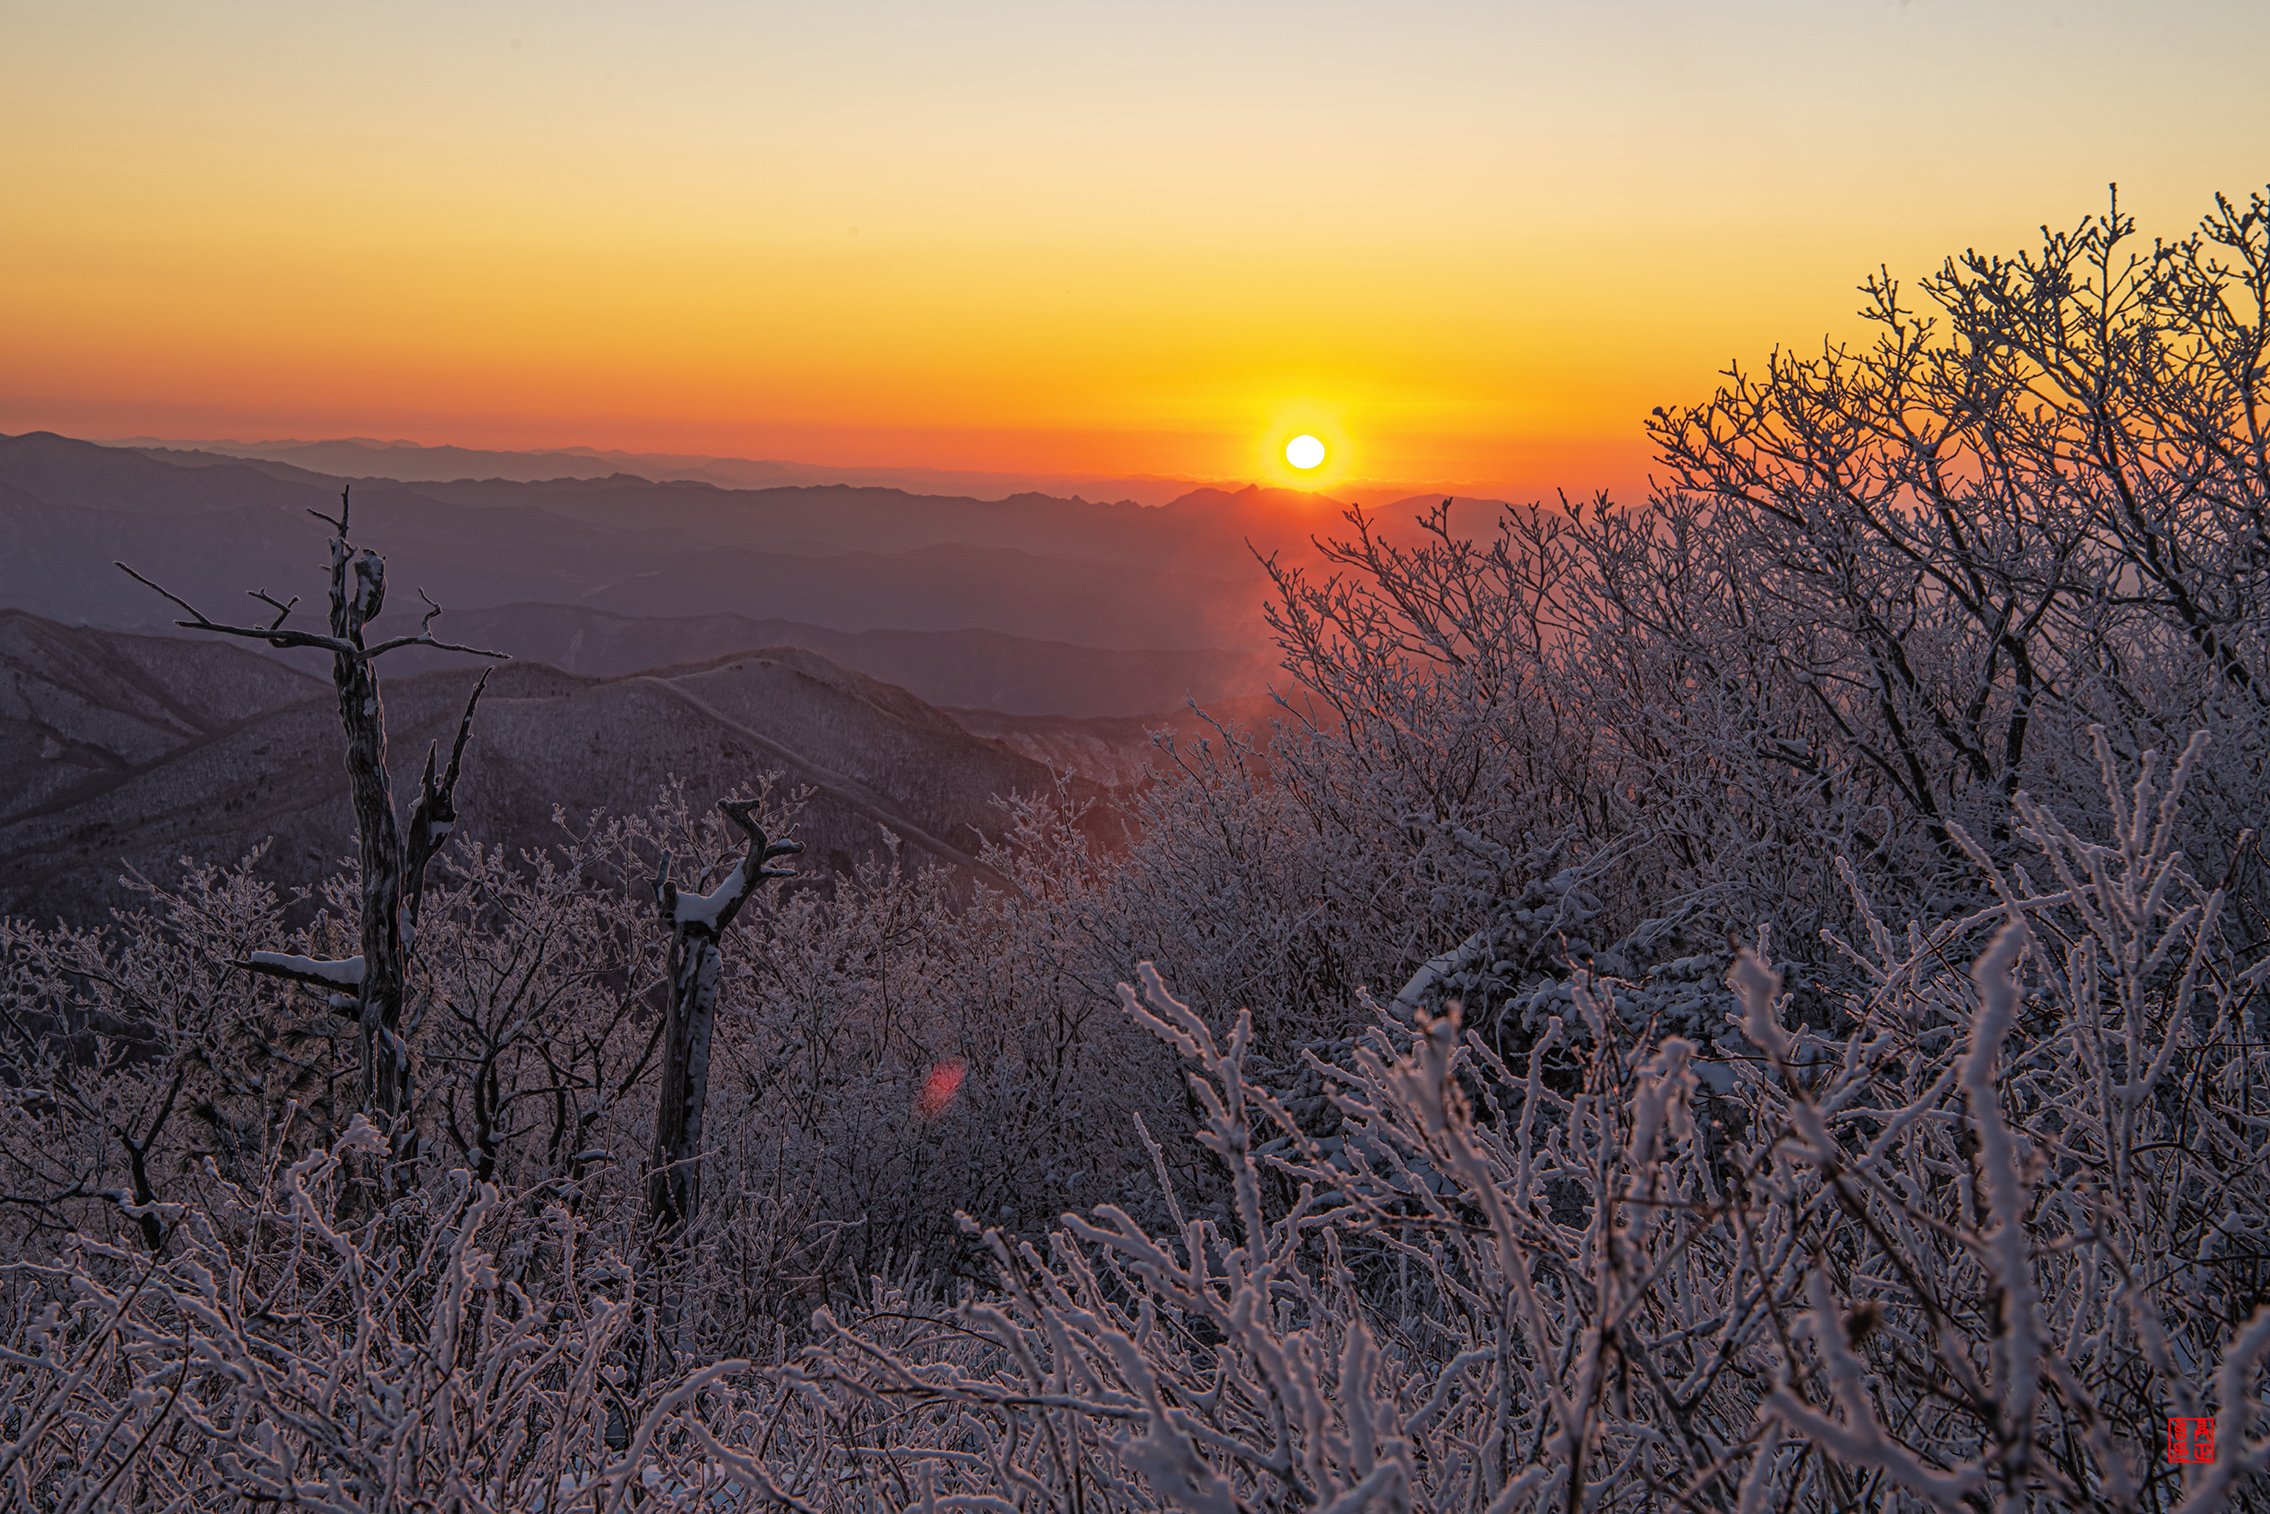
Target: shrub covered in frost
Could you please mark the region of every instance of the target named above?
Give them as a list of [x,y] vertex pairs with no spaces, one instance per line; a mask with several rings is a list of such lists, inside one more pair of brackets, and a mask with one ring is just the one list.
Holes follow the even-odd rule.
[[[1746,950],[1679,1035],[1636,1007],[1699,986],[1672,976],[1624,996],[1579,973],[1518,1058],[1447,1015],[1385,1010],[1337,1056],[1305,1059],[1338,1124],[1327,1137],[1259,1072],[1247,1014],[1222,1037],[1149,970],[1123,1007],[1184,1062],[1219,1194],[1195,1206],[1146,1133],[1164,1223],[1104,1203],[1033,1237],[967,1220],[992,1262],[990,1283],[950,1307],[931,1291],[878,1278],[758,1361],[700,1359],[687,1321],[641,1304],[636,1277],[559,1201],[448,1175],[343,1230],[323,1192],[367,1128],[246,1184],[208,1175],[197,1202],[126,1207],[164,1230],[156,1251],[79,1236],[12,1267],[0,1480],[31,1506],[227,1508],[251,1499],[333,1509],[641,1507],[1298,1509],[2259,1508],[2270,1438],[2261,1403],[2270,1321],[2257,1239],[2270,1199],[2261,1128],[2232,1101],[2270,1062],[2244,1021],[2270,966],[2241,967],[2220,926],[2221,897],[2189,879],[2170,843],[2182,770],[2167,794],[2110,784],[2114,837],[2091,844],[2023,800],[2032,866],[1988,871],[1994,907],[1896,935],[1868,909],[1842,1034],[1792,1021],[1781,977]],[[2164,1459],[2168,1415],[2212,1418],[2217,1459],[2185,1468]]]

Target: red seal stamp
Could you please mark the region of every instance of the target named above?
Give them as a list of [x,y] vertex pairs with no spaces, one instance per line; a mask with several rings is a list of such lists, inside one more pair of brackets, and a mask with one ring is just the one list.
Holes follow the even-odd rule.
[[2211,1464],[2214,1460],[2214,1419],[2205,1417],[2170,1417],[2169,1422],[2169,1438],[2168,1461],[2173,1464]]

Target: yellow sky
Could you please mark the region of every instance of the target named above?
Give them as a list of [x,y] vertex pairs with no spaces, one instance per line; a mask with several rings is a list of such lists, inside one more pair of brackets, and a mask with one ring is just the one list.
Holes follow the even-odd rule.
[[2261,80],[2270,72],[2270,7],[2251,4],[1904,3],[1631,4],[678,4],[19,4],[0,8],[0,430],[253,439],[355,434],[474,446],[591,445],[876,464],[1294,479],[1277,449],[1303,429],[1334,444],[1325,475],[1518,489],[1628,485],[1645,471],[1638,421],[1651,405],[1700,397],[1726,360],[1854,329],[1852,284],[1880,261],[1911,275],[1966,245],[2016,249],[2042,220],[2077,220],[2115,177],[2149,233],[2186,231],[2217,188],[2241,194],[2270,180]]

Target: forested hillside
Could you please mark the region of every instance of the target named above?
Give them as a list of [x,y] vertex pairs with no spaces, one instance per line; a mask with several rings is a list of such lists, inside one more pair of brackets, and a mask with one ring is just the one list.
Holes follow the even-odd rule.
[[[330,605],[237,612],[169,580],[172,534],[120,547],[164,617],[247,646],[297,645],[328,678],[291,704],[216,649],[214,715],[192,718],[136,680],[133,648],[6,621],[55,670],[16,722],[116,710],[86,728],[86,784],[0,817],[11,912],[0,928],[1,1485],[27,1507],[410,1509],[2067,1510],[2270,1509],[2270,874],[2259,839],[2270,797],[2270,196],[2217,205],[2193,238],[2145,248],[2117,208],[2014,259],[1968,253],[1916,287],[1867,285],[1873,344],[1735,369],[1707,400],[1655,411],[1656,494],[1471,516],[1350,511],[1310,555],[1274,562],[1262,605],[1292,700],[1160,740],[1140,784],[1057,784],[1047,763],[1124,751],[1125,732],[973,726],[803,651],[602,680],[531,665],[386,676],[385,643],[463,645],[380,559],[407,503],[232,541],[232,465],[188,469],[215,491],[183,571],[330,557]],[[264,856],[168,872],[163,859],[265,747],[310,798]],[[55,926],[40,891],[90,827],[148,878],[108,923]],[[1154,634],[1214,590],[1177,560],[1150,606],[1105,562],[1064,578],[1025,636],[1108,581],[1132,646],[1213,646]],[[763,554],[643,543],[625,565],[723,583]],[[1015,549],[962,542],[931,565],[968,595]],[[2212,1422],[2198,1463],[2170,1461],[2170,1420]],[[628,574],[586,602],[616,609],[669,596]]]

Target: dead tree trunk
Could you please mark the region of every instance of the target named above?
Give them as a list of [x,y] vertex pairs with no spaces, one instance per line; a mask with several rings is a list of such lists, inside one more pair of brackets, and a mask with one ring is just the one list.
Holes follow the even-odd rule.
[[331,544],[331,634],[349,646],[334,654],[334,682],[346,745],[345,760],[357,823],[361,877],[361,941],[364,969],[359,986],[360,1087],[363,1109],[389,1123],[409,1104],[408,1052],[398,1033],[406,972],[401,914],[406,857],[388,776],[384,712],[377,677],[364,648],[363,628],[378,614],[384,599],[384,563],[376,552],[351,550],[343,526]]
[[455,825],[454,793],[475,707],[488,675],[476,683],[459,726],[446,772],[436,779],[436,753],[430,751],[420,791],[405,828],[396,815],[387,766],[385,716],[374,664],[379,655],[414,644],[499,658],[503,654],[438,642],[428,632],[440,608],[431,601],[417,633],[370,645],[364,632],[384,604],[384,559],[374,551],[353,549],[348,536],[348,495],[337,518],[310,511],[336,528],[331,544],[329,634],[284,629],[296,599],[283,603],[258,590],[251,595],[279,611],[267,628],[220,624],[120,562],[119,566],[190,614],[179,626],[261,640],[277,647],[313,647],[331,651],[361,863],[361,955],[331,962],[272,952],[255,952],[241,967],[324,990],[333,1010],[353,1011],[359,1027],[359,1107],[397,1141],[406,1133],[401,1118],[410,1106],[410,1061],[400,1030],[411,930],[423,890],[425,867]]
[[802,853],[801,842],[770,842],[752,817],[758,802],[721,802],[718,809],[749,835],[749,850],[713,892],[705,896],[682,895],[669,878],[671,860],[666,854],[654,887],[660,915],[672,930],[669,964],[670,998],[663,1038],[663,1058],[655,1138],[647,1192],[648,1216],[658,1245],[681,1234],[698,1209],[700,1157],[717,990],[721,967],[720,940],[742,907],[765,880],[794,876],[793,869],[767,867],[773,859]]

